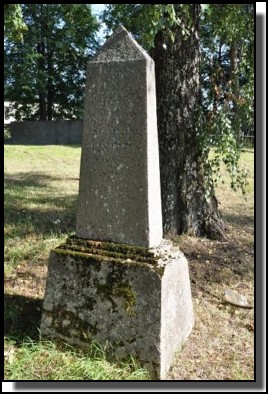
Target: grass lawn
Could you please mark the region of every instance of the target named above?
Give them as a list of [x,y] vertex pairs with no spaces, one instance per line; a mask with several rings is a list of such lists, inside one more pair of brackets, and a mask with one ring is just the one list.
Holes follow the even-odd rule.
[[[149,378],[145,371],[138,368],[133,359],[129,364],[115,365],[108,363],[102,350],[93,347],[87,357],[67,346],[56,347],[51,342],[40,342],[38,330],[40,323],[49,251],[75,232],[75,220],[81,148],[77,146],[18,146],[6,145],[5,151],[5,379],[14,380],[61,380],[145,380]],[[223,242],[211,241],[207,239],[182,236],[174,240],[186,255],[189,261],[195,317],[195,327],[169,374],[169,380],[254,380],[254,310],[238,308],[221,302],[224,290],[228,288],[247,296],[249,303],[253,302],[254,286],[253,255],[254,207],[253,194],[253,150],[249,149],[242,154],[242,162],[249,172],[249,182],[247,200],[230,189],[227,174],[221,169],[225,183],[218,186],[217,195],[227,231],[227,240]]]
[[203,238],[197,238],[185,236],[178,237],[177,242],[187,257],[189,263],[191,284],[195,315],[195,326],[191,335],[170,373],[170,379],[183,380],[254,380],[254,310],[238,308],[221,302],[225,289],[231,289],[247,297],[249,304],[253,304],[254,300],[254,155],[253,149],[246,149],[241,156],[241,167],[247,170],[248,174],[247,199],[243,198],[241,192],[234,192],[230,187],[230,179],[226,170],[222,165],[221,172],[224,183],[220,183],[216,191],[219,204],[219,208],[225,222],[227,239],[225,242],[213,241]]

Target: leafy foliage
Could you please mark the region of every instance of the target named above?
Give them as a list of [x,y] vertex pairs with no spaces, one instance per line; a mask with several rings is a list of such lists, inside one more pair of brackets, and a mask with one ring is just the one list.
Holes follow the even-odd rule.
[[11,134],[10,129],[6,126],[4,126],[4,139],[8,139],[11,138]]
[[14,103],[16,119],[28,119],[32,120],[41,119],[45,120],[81,117],[83,105],[83,87],[85,80],[86,61],[98,46],[95,34],[98,28],[97,20],[91,13],[90,8],[80,4],[22,4],[23,23],[28,27],[23,36],[23,43],[15,41],[12,37],[6,35],[5,44],[5,99]]
[[[238,167],[238,162],[242,148],[241,137],[242,133],[252,133],[254,123],[254,4],[204,4],[202,8],[202,16],[200,20],[202,61],[200,72],[202,84],[202,106],[197,127],[199,135],[200,146],[205,169],[207,198],[212,194],[219,179],[219,167],[222,160],[225,164],[227,169],[231,176],[231,185],[234,189],[239,188],[245,193],[246,187],[246,173]],[[103,19],[108,27],[107,33],[121,23],[128,29],[143,46],[149,50],[154,46],[155,38],[159,31],[164,32],[168,40],[174,41],[174,35],[178,26],[181,28],[182,36],[187,38],[193,31],[187,5],[161,4],[154,5],[144,4],[108,4],[103,14]],[[216,152],[212,160],[210,153],[212,147]],[[175,7],[180,7],[180,12],[175,12]]]
[[188,4],[181,4],[177,5],[181,10],[184,18],[179,18],[176,14],[174,7],[174,4],[108,4],[102,15],[103,20],[106,24],[108,28],[107,33],[112,29],[123,23],[127,28],[142,45],[145,49],[149,50],[154,46],[156,33],[157,34],[160,30],[163,31],[166,37],[174,42],[174,34],[173,30],[174,26],[180,26],[183,36],[187,37],[190,33],[191,29],[191,19],[189,15]]
[[27,30],[27,27],[23,20],[22,12],[20,4],[4,4],[4,13],[5,21],[4,28],[5,36],[10,38],[16,41],[22,41],[23,37],[23,33]]
[[[202,50],[203,58],[202,67],[203,93],[203,111],[205,119],[204,125],[201,135],[201,141],[203,148],[203,156],[207,167],[207,190],[215,186],[218,180],[220,162],[223,161],[231,177],[231,185],[233,189],[240,188],[245,195],[247,183],[245,171],[239,168],[238,163],[242,147],[241,135],[251,132],[254,126],[254,29],[254,11],[253,4],[215,4],[206,8],[202,20]],[[208,158],[211,146],[216,150],[213,159]]]

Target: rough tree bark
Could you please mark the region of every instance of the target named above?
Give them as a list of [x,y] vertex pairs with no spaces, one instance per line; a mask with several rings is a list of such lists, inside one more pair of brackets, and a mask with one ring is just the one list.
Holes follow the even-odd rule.
[[[157,33],[153,55],[156,66],[156,79],[160,161],[163,222],[164,236],[169,237],[183,233],[198,236],[206,236],[213,239],[224,238],[224,224],[218,210],[218,203],[214,194],[208,202],[205,197],[204,175],[201,150],[198,140],[198,132],[201,126],[199,119],[201,101],[199,75],[200,56],[198,31],[200,14],[200,4],[189,4],[189,15],[193,21],[193,30],[186,40],[183,35],[181,27],[174,28],[174,42],[163,32]],[[174,5],[177,15],[183,20],[182,8],[178,5]]]
[[52,120],[53,114],[53,90],[54,92],[52,78],[51,76],[53,71],[52,62],[52,52],[49,48],[47,51],[47,68],[48,72],[47,87],[47,120],[50,121]]
[[[47,109],[46,96],[45,87],[44,86],[40,84],[39,91],[39,120],[47,120]],[[41,43],[37,45],[37,52],[42,56],[38,59],[38,63],[39,71],[44,74],[45,69],[45,46],[44,42],[41,42]]]
[[[44,11],[43,4],[40,4],[40,41],[37,46],[37,51],[40,56],[38,60],[38,67],[41,75],[45,74],[45,57],[46,55],[44,38],[43,33],[44,35]],[[46,91],[44,81],[40,84],[39,89],[39,120],[47,120],[47,112]]]

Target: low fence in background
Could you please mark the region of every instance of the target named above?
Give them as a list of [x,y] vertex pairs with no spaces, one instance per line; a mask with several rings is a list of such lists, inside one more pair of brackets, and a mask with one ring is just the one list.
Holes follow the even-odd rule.
[[[76,144],[82,144],[82,138],[83,120],[60,120],[56,121],[30,121],[12,122],[6,125],[10,131],[12,137],[4,140],[5,144],[24,145],[53,145]],[[240,138],[244,146],[254,146],[254,135],[244,135],[242,134]]]
[[76,144],[82,144],[82,138],[83,120],[60,120],[58,121],[31,121],[13,122],[7,125],[8,128],[11,134],[11,138],[5,139],[5,144],[24,145],[53,145]]

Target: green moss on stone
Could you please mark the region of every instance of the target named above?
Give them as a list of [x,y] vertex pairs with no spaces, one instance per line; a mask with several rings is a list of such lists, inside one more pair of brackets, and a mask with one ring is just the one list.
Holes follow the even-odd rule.
[[107,299],[111,302],[114,312],[117,308],[117,305],[114,299],[122,299],[124,304],[124,308],[129,316],[135,316],[136,296],[135,292],[131,285],[127,283],[124,277],[124,271],[117,268],[117,270],[113,270],[106,278],[106,282],[101,284],[97,282],[95,284],[97,291],[97,295],[102,297],[103,299]]
[[115,286],[113,289],[113,294],[115,297],[119,297],[124,299],[124,306],[128,315],[134,317],[136,314],[135,310],[136,302],[136,295],[133,289],[130,285],[124,284],[120,285],[122,286]]
[[149,264],[155,264],[158,258],[147,248],[116,243],[90,240],[81,239],[74,236],[67,238],[65,246],[67,248],[75,251],[79,251],[85,253],[109,256],[116,258],[125,259],[129,259],[142,262],[146,262]]
[[85,246],[70,244],[66,243],[68,244],[61,245],[61,249],[72,250],[72,251],[81,253],[85,254],[89,254],[107,257],[111,257],[117,259],[129,259],[138,262],[145,262],[149,264],[153,264],[153,266],[156,262],[156,261],[155,257],[147,257],[133,253],[128,252],[124,254],[120,252],[103,249],[89,248]]
[[163,275],[164,269],[158,266],[159,257],[154,255],[155,254],[145,248],[138,247],[127,245],[108,242],[95,241],[76,238],[73,236],[68,238],[65,244],[62,244],[52,251],[56,253],[65,255],[76,256],[95,264],[95,268],[99,270],[101,262],[107,262],[118,263],[119,265],[130,266],[137,265],[141,267],[152,269],[161,276]]

